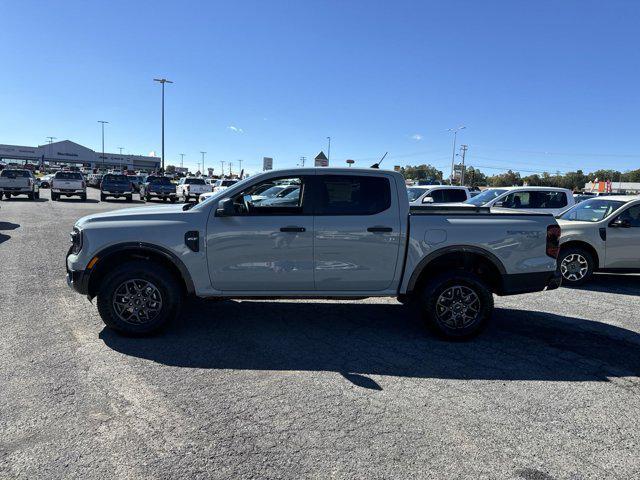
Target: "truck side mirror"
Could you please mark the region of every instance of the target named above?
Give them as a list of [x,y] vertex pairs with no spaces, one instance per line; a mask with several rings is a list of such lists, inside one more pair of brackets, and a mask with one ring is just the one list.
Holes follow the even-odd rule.
[[234,216],[235,212],[234,206],[233,204],[233,200],[229,198],[225,198],[218,203],[218,207],[216,210],[216,217]]
[[610,224],[611,227],[616,228],[630,228],[631,224],[629,220],[618,217],[618,218],[614,219]]
[[433,197],[429,196],[425,196],[422,201],[422,203],[434,203],[434,201]]

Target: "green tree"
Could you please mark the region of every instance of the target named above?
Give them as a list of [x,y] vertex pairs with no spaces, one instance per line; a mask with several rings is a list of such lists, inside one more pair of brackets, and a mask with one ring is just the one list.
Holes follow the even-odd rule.
[[175,174],[175,169],[177,168],[173,165],[167,165],[165,169],[165,172],[168,174]]
[[495,187],[506,186],[516,186],[522,184],[522,180],[520,174],[509,169],[507,172],[499,174],[494,175],[488,178],[488,184]]
[[429,164],[422,164],[417,166],[406,166],[400,169],[400,171],[406,179],[417,180],[442,180],[443,176],[443,173],[433,166]]

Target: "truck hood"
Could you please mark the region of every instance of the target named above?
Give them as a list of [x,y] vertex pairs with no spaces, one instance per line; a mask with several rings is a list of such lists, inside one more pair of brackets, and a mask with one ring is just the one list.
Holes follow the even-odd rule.
[[568,231],[581,230],[592,228],[597,228],[597,222],[579,221],[574,221],[559,219],[557,219],[557,223],[560,225],[562,232]]
[[113,211],[89,215],[81,218],[76,223],[77,228],[85,228],[93,224],[112,221],[116,221],[120,222],[127,221],[164,220],[177,220],[179,216],[185,212],[182,209],[183,205],[162,205],[164,206],[151,207],[147,206],[122,209]]

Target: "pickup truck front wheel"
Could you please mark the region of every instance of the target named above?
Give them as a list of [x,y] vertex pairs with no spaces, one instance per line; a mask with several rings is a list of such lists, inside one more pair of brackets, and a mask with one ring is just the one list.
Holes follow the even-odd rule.
[[421,308],[426,320],[428,327],[441,336],[450,339],[465,339],[476,335],[486,326],[492,314],[494,305],[492,292],[481,278],[471,273],[463,271],[451,271],[436,276],[428,280],[424,286],[421,297]]
[[577,286],[583,284],[591,278],[594,268],[594,261],[592,255],[583,248],[570,246],[570,247],[562,249],[558,259],[559,268],[562,275],[562,281],[564,286]]
[[168,324],[171,320],[178,316],[182,301],[182,291],[179,285],[170,272],[158,265],[145,261],[132,261],[121,265],[108,274],[103,280],[97,296],[97,305],[100,316],[108,327],[128,335],[147,335],[158,331]]

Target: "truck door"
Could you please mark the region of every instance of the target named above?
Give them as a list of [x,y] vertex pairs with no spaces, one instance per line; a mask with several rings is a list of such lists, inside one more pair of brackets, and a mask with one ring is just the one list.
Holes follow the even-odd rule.
[[[628,208],[622,212],[611,222],[607,228],[605,266],[607,268],[640,268],[640,205],[637,204]],[[622,221],[617,224],[616,220]]]
[[[309,185],[308,177],[273,179],[253,184],[233,196],[235,215],[219,217],[210,214],[207,232],[207,259],[213,287],[218,290],[240,292],[312,291],[314,287],[313,276],[313,217],[309,200]],[[276,182],[297,187],[285,198],[255,199],[252,193],[266,182]]]
[[382,291],[391,287],[398,264],[400,241],[400,225],[399,206],[395,188],[391,177],[378,174],[335,175],[318,173],[314,178],[314,211],[315,215],[314,258],[315,291]]

